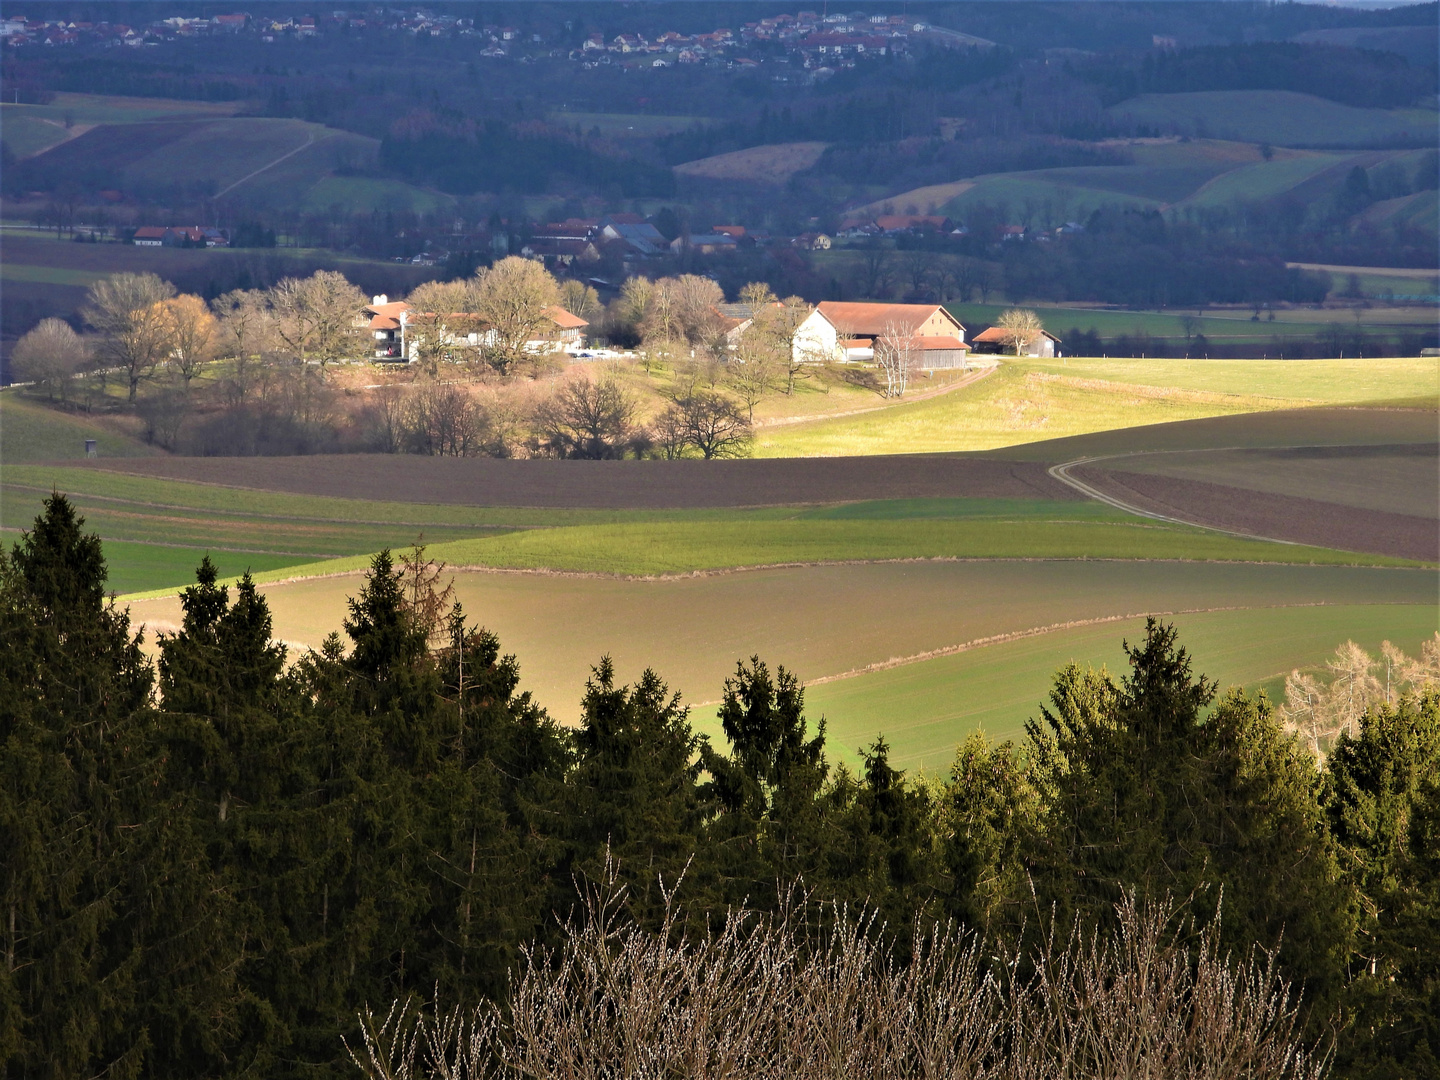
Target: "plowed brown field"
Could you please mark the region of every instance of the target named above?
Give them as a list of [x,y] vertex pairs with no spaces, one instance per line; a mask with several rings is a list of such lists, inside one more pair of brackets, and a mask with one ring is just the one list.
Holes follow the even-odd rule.
[[103,469],[142,475],[297,494],[422,503],[560,508],[654,509],[816,504],[879,499],[934,498],[1012,498],[1079,499],[1075,492],[1047,475],[1043,464],[932,456],[911,456],[713,461],[579,461],[466,459],[389,455],[343,455],[278,458],[175,458],[104,462]]

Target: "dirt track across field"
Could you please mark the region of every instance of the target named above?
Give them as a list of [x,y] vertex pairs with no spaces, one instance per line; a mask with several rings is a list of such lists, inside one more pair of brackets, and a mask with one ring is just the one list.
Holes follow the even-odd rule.
[[1079,500],[1080,494],[1047,475],[1044,464],[942,456],[892,456],[714,461],[581,461],[465,459],[391,455],[338,455],[276,458],[154,458],[96,462],[94,468],[160,478],[308,495],[417,503],[555,508],[654,509],[791,505],[906,498],[1034,498]]
[[1074,476],[1105,494],[1142,510],[1218,529],[1299,543],[1440,562],[1440,523],[1428,518],[1339,505],[1318,500],[1257,491],[1196,480],[1079,465],[1069,469]]

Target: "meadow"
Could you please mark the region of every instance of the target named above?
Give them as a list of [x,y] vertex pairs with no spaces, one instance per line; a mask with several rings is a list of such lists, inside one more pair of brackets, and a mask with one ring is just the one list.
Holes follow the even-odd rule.
[[1440,363],[1430,358],[1361,361],[1115,360],[1085,358],[1038,362],[1007,360],[995,374],[974,385],[914,404],[901,404],[882,412],[762,429],[757,433],[756,455],[771,457],[975,451],[1135,426],[1314,405],[1384,401],[1433,406],[1440,396]]
[[1371,147],[1405,141],[1413,145],[1434,145],[1436,138],[1436,114],[1430,109],[1368,109],[1352,107],[1305,94],[1281,90],[1247,90],[1157,94],[1147,94],[1115,104],[1108,111],[1114,116],[1165,132],[1177,130],[1193,135],[1294,147]]
[[[953,760],[957,743],[975,729],[995,740],[1023,740],[1027,721],[1040,716],[1056,670],[1071,662],[1122,673],[1127,669],[1121,641],[1143,638],[1144,619],[1133,618],[1056,631],[807,687],[807,707],[811,716],[824,715],[833,752],[856,767],[861,749],[881,733],[892,744],[896,766],[943,775]],[[1174,618],[1198,671],[1218,681],[1222,689],[1235,686],[1265,691],[1273,703],[1282,700],[1285,676],[1293,669],[1316,668],[1342,641],[1353,640],[1375,656],[1386,639],[1412,656],[1440,626],[1433,604],[1374,604],[1187,613]],[[718,721],[697,710],[697,729],[718,736]]]

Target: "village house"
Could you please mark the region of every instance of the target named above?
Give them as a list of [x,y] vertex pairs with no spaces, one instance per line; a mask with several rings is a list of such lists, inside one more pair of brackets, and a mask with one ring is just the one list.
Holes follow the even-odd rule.
[[796,362],[859,361],[873,358],[876,339],[903,336],[923,358],[919,365],[923,370],[964,366],[967,350],[964,326],[941,305],[827,301],[819,304],[801,324],[794,335],[793,354]]
[[726,233],[708,233],[676,237],[669,245],[671,252],[678,255],[687,250],[704,255],[736,251],[737,245],[735,237]]
[[[372,357],[376,360],[409,363],[418,359],[418,344],[414,327],[444,320],[436,320],[428,313],[413,313],[405,301],[390,301],[385,294],[373,296],[371,304],[362,309],[358,322],[365,327],[373,342]],[[556,304],[543,310],[550,326],[542,335],[526,342],[526,350],[536,353],[575,352],[585,347],[584,331],[589,322]],[[446,334],[444,344],[450,346],[476,348],[495,344],[496,336],[477,315],[462,313],[448,317],[452,326],[478,327],[474,330],[452,331]]]
[[1038,358],[1043,357],[1054,358],[1061,340],[1043,329],[1030,331],[1017,350],[1013,332],[998,326],[993,326],[975,336],[973,342],[977,352],[998,353]]

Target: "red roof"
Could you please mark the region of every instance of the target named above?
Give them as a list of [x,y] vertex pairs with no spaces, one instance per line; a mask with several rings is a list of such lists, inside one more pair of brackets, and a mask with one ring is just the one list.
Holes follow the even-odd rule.
[[577,329],[589,325],[587,321],[571,313],[562,307],[557,305],[546,308],[544,313],[562,329]]
[[937,304],[908,304],[823,301],[818,306],[819,313],[838,329],[851,335],[880,336],[893,327],[912,331],[939,311],[945,321],[958,329],[957,337],[963,333],[963,326],[947,311]]
[[912,340],[923,350],[952,350],[957,349],[968,350],[969,346],[955,337],[941,336],[918,336]]
[[152,239],[163,240],[168,230],[162,227],[147,226],[137,228],[134,234],[134,239]]
[[[993,326],[975,336],[973,340],[977,342],[1013,342],[1013,332],[999,326]],[[1059,343],[1059,339],[1047,331],[1042,329],[1029,332],[1023,340],[1027,345],[1041,336],[1047,337]]]

